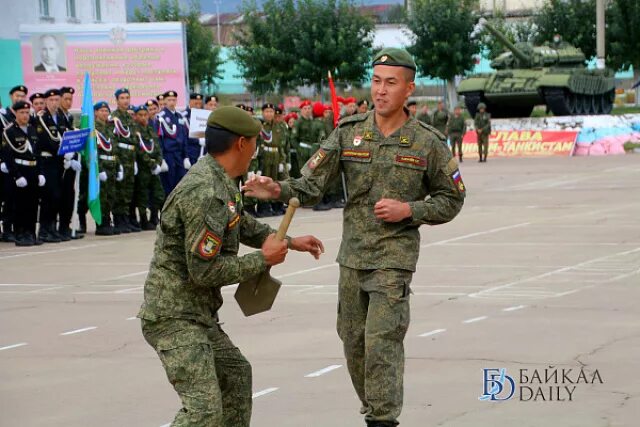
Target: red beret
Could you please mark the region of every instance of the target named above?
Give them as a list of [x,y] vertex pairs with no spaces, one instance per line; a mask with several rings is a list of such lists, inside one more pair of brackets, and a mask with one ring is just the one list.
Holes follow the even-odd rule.
[[345,102],[346,104],[357,103],[357,99],[353,97],[348,97],[350,98],[345,99]]
[[322,117],[324,113],[325,109],[324,104],[323,104],[320,102],[315,102],[313,105],[313,116],[316,117]]
[[301,109],[306,106],[311,106],[312,104],[310,100],[305,100],[300,104],[299,108]]
[[337,96],[337,102],[341,104],[345,104],[345,99],[339,96]]

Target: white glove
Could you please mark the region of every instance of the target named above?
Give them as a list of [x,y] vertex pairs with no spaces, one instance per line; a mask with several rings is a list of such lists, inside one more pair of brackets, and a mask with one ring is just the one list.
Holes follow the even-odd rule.
[[26,187],[28,184],[27,180],[23,176],[15,181],[17,187],[22,188]]
[[287,163],[286,167],[287,165],[287,171],[290,171],[292,166],[291,165],[290,163]]
[[163,172],[167,172],[169,169],[169,167],[165,160],[163,159],[162,163],[160,167],[160,171]]
[[102,183],[103,182],[107,181],[108,176],[106,172],[103,171],[99,173],[99,179]]
[[122,165],[119,165],[119,170],[117,173],[116,180],[119,182],[123,180],[124,178],[124,171]]
[[82,167],[81,163],[79,161],[75,160],[71,160],[70,162],[70,166],[74,171],[79,172],[81,171]]
[[199,138],[199,143],[201,147],[205,147],[206,144],[205,139],[206,138]]
[[1,164],[0,162],[0,171],[3,173],[8,174],[9,172],[8,168],[7,167],[6,163],[2,162]]
[[284,164],[280,163],[278,169],[279,173],[283,173],[284,171]]
[[183,165],[186,170],[189,170],[191,167],[192,166],[190,161],[189,158],[185,158],[183,162]]
[[255,172],[251,171],[247,173],[247,180],[249,181],[254,179],[256,175]]
[[256,172],[257,177],[258,176],[262,176],[262,170],[261,172],[260,170]]
[[138,167],[137,162],[134,162],[134,176],[137,176],[138,172]]
[[69,169],[71,165],[71,161],[65,158],[63,161],[63,166],[65,170]]
[[161,171],[161,167],[157,165],[156,165],[154,169],[151,171],[152,175],[158,175]]
[[45,186],[46,182],[46,178],[42,175],[38,175],[38,186],[41,187]]
[[75,154],[76,153],[67,153],[65,154],[64,155],[64,159],[67,160],[72,160]]

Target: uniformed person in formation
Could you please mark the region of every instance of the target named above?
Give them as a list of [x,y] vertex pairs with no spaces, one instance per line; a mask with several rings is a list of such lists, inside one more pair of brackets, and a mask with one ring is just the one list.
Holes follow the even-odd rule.
[[130,220],[130,207],[134,196],[135,176],[137,174],[136,153],[137,141],[135,138],[136,126],[129,112],[130,104],[130,91],[126,88],[120,88],[115,91],[115,95],[117,106],[116,110],[112,112],[111,117],[115,128],[114,133],[117,157],[123,174],[123,179],[116,184],[116,198],[113,210],[115,227],[122,233],[138,232],[141,231],[140,227]]
[[70,236],[61,234],[56,226],[57,218],[61,208],[62,177],[65,171],[70,168],[72,161],[78,163],[74,168],[79,169],[79,161],[69,159],[69,157],[57,156],[62,136],[66,130],[66,121],[59,112],[60,100],[60,91],[56,89],[51,89],[45,92],[46,109],[38,114],[37,122],[35,121],[39,147],[39,163],[46,182],[41,192],[40,199],[40,223],[39,238],[46,243],[57,243],[70,240]]
[[305,206],[317,202],[333,178],[341,171],[345,173],[349,198],[344,213],[343,236],[338,258],[340,266],[338,318],[337,329],[343,345],[351,380],[363,406],[361,410],[369,427],[397,426],[403,403],[404,339],[409,323],[409,305],[410,285],[419,254],[420,242],[419,226],[423,224],[435,225],[451,221],[462,207],[466,191],[457,165],[440,132],[412,118],[403,107],[407,98],[414,92],[416,65],[409,53],[403,49],[389,48],[381,51],[374,57],[371,93],[375,108],[373,112],[344,119],[303,168],[303,178],[276,183],[264,176],[248,183],[243,187],[248,194],[260,198],[285,200],[296,195]]
[[156,99],[159,105],[159,109],[162,110],[165,106],[164,94],[160,94],[156,96]]
[[[2,231],[1,240],[4,242],[15,242],[15,234],[13,229],[14,213],[13,204],[15,189],[14,182],[8,174],[8,168],[0,149],[0,220],[2,220]],[[11,107],[0,109],[0,134],[15,120],[15,116],[14,112]],[[19,101],[23,101],[28,93],[27,87],[23,85],[19,85],[12,88],[9,92],[11,105]]]
[[474,124],[477,136],[477,140],[479,157],[479,162],[486,162],[487,160],[489,141],[489,136],[491,132],[491,120],[490,115],[486,110],[486,104],[482,103],[479,103],[477,112],[474,119]]
[[446,109],[443,101],[438,101],[437,108],[434,112],[432,118],[431,124],[439,131],[446,137],[446,129],[449,118],[449,113]]
[[427,104],[425,104],[420,110],[416,117],[417,119],[418,120],[428,125],[432,125],[432,118],[429,112],[429,108]]
[[[275,240],[274,230],[244,213],[239,190],[235,180],[246,172],[256,149],[256,140],[262,125],[237,107],[219,107],[209,116],[206,132],[207,155],[198,162],[169,196],[163,208],[154,254],[144,288],[144,302],[139,313],[144,337],[157,352],[169,380],[181,398],[183,407],[178,412],[171,426],[190,427],[249,427],[252,407],[252,376],[250,364],[222,329],[217,313],[223,302],[221,288],[252,278],[284,260],[287,253],[287,243]],[[318,258],[323,249],[320,241],[311,236],[289,239],[289,249],[308,252]],[[241,256],[237,255],[240,243],[260,250]]]
[[292,165],[291,176],[295,177],[299,177],[301,168],[317,149],[319,143],[325,136],[324,129],[324,125],[320,122],[313,119],[312,101],[306,100],[300,104],[300,116],[296,122],[292,134],[292,146],[296,153],[296,156],[292,158]]
[[[258,139],[258,147],[259,169],[262,175],[270,177],[275,180],[288,178],[287,161],[287,130],[284,123],[279,123],[275,121],[275,105],[267,103],[262,106],[262,113],[264,121]],[[274,202],[262,201],[257,203],[257,216],[262,217],[275,216],[285,214],[284,205],[280,202]]]
[[146,105],[135,107],[135,117],[138,127],[136,135],[139,145],[136,156],[139,170],[136,179],[136,189],[133,203],[134,217],[136,208],[140,219],[140,225],[143,230],[154,230],[158,222],[158,214],[164,200],[165,196],[159,176],[161,172],[168,170],[168,166],[163,159],[156,132],[149,120],[149,116]]
[[417,102],[413,100],[411,101],[410,101],[406,104],[406,108],[407,108],[409,112],[412,117],[417,117]]
[[38,164],[38,140],[35,128],[30,123],[30,103],[23,101],[18,101],[12,105],[12,111],[14,115],[14,121],[5,128],[2,135],[2,157],[8,171],[8,178],[16,188],[12,194],[12,198],[7,200],[8,208],[13,211],[15,234],[15,246],[30,246],[43,244],[36,236],[36,227],[39,193],[38,188],[45,186],[45,177],[41,174]]
[[37,92],[32,94],[29,98],[32,106],[31,117],[32,122],[38,113],[46,108],[45,103],[45,98],[43,93]]
[[100,101],[94,105],[95,127],[97,144],[99,177],[100,183],[100,204],[102,217],[101,224],[96,226],[96,230],[95,234],[101,236],[110,236],[116,234],[120,234],[120,229],[113,227],[111,215],[113,211],[116,199],[116,191],[117,181],[123,179],[123,174],[120,170],[115,141],[114,128],[114,123],[109,118],[111,111],[107,101]]
[[[186,153],[191,165],[195,164],[204,152],[204,139],[194,138],[188,137],[186,144]],[[191,108],[202,109],[203,105],[203,95],[196,93],[191,93],[189,99],[189,104],[183,115],[188,132],[190,125]]]
[[454,114],[451,116],[447,125],[446,133],[450,140],[452,154],[455,159],[456,156],[456,148],[458,153],[459,162],[463,162],[462,142],[464,135],[466,132],[466,123],[460,107],[456,106],[454,109]]
[[168,171],[160,174],[161,179],[166,195],[170,193],[190,168],[191,164],[186,151],[186,145],[188,137],[188,129],[183,116],[176,110],[177,98],[177,92],[170,90],[163,95],[165,106],[157,115],[159,140],[162,150],[162,155],[168,166]]
[[205,103],[204,108],[210,111],[212,111],[216,109],[218,104],[218,100],[217,96],[213,95],[205,96],[204,105]]

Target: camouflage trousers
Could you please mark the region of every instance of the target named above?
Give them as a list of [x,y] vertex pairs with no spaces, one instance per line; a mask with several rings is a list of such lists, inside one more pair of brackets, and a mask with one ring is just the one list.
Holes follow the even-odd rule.
[[410,317],[409,298],[411,281],[413,273],[406,270],[358,270],[340,266],[339,299],[337,325],[338,334],[343,342],[344,351],[350,376],[356,392],[366,410],[365,421],[370,422],[377,421],[397,426],[403,403],[404,346],[403,341],[409,325]]
[[170,382],[180,397],[183,406],[178,412],[171,426],[176,427],[249,427],[252,407],[252,371],[249,363],[218,324],[213,329],[192,321],[177,319],[170,319],[154,322],[142,319],[143,335],[147,341],[157,352]]
[[489,140],[489,135],[484,133],[479,133],[477,142],[478,146],[478,151],[480,159],[486,159],[488,154]]
[[[452,154],[455,158],[457,152],[460,158],[462,158],[463,153],[462,152],[462,147],[463,135],[460,133],[451,132],[449,136],[451,147]],[[457,147],[457,151],[456,150]]]

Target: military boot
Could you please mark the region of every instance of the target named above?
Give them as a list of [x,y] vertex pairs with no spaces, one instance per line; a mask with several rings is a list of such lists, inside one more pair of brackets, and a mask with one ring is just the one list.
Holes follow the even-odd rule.
[[271,204],[266,202],[261,202],[257,204],[256,217],[258,218],[262,218],[274,216],[274,214],[271,208]]
[[123,218],[127,227],[128,227],[131,232],[141,232],[141,229],[137,223],[137,221],[129,216],[125,216]]
[[333,208],[327,196],[324,196],[321,202],[312,207],[314,211],[327,211]]
[[140,225],[142,230],[145,231],[151,231],[155,229],[154,225],[147,219],[147,215],[146,212],[140,212]]
[[45,243],[60,243],[61,239],[56,235],[52,233],[53,227],[52,223],[45,222],[40,224],[39,236],[39,240]]
[[283,215],[286,211],[284,207],[284,203],[280,202],[272,202],[271,204],[271,208],[274,215],[274,216],[278,216]]
[[96,226],[96,230],[95,232],[96,236],[111,236],[114,234],[114,230],[111,226],[109,215],[103,215],[102,218],[101,224]]
[[15,237],[15,245],[18,246],[22,247],[33,246],[35,243],[33,239],[31,237],[30,233],[26,232],[22,227],[18,227],[16,230]]
[[125,221],[125,216],[123,215],[114,215],[114,219],[115,225],[118,231],[118,235],[120,233],[127,234],[131,232],[126,222]]
[[153,225],[154,229],[159,224],[158,209],[153,208],[151,209],[150,210],[150,220],[149,222]]

